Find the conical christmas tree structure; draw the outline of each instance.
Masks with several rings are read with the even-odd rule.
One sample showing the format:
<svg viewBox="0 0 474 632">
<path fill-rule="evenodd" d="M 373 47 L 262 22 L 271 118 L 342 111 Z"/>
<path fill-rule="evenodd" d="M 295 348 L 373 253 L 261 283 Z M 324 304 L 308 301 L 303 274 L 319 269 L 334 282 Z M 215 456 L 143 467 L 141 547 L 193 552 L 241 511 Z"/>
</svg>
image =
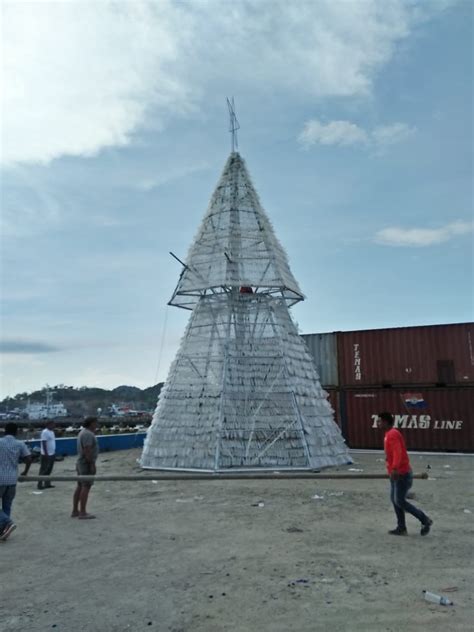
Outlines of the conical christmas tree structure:
<svg viewBox="0 0 474 632">
<path fill-rule="evenodd" d="M 192 310 L 189 322 L 159 400 L 143 449 L 141 464 L 143 468 L 190 469 L 218 471 L 234 468 L 274 468 L 313 469 L 349 463 L 350 458 L 312 360 L 290 316 L 289 307 L 304 298 L 289 266 L 287 257 L 261 205 L 241 156 L 232 151 L 191 248 L 170 304 Z"/>
</svg>

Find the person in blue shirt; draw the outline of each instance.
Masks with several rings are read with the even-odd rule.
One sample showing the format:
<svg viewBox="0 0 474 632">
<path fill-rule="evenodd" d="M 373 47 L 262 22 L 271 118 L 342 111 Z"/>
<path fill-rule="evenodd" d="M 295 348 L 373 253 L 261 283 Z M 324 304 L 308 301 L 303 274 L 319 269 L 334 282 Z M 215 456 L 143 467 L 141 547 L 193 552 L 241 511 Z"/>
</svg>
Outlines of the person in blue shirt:
<svg viewBox="0 0 474 632">
<path fill-rule="evenodd" d="M 16 492 L 16 487 L 18 479 L 18 465 L 20 461 L 24 461 L 25 467 L 21 475 L 26 476 L 31 464 L 31 458 L 30 453 L 24 442 L 16 439 L 18 428 L 17 424 L 13 423 L 8 423 L 5 427 L 5 433 L 4 437 L 0 438 L 0 499 L 1 503 L 0 516 L 0 540 L 5 541 L 17 527 L 11 518 L 11 511 L 13 502 Z"/>
</svg>

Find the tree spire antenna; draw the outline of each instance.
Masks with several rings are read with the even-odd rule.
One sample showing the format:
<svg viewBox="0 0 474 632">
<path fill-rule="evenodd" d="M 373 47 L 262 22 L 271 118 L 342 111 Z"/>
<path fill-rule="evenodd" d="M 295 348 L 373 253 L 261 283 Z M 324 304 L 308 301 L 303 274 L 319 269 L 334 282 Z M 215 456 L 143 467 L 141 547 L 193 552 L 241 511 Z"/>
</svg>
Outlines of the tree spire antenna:
<svg viewBox="0 0 474 632">
<path fill-rule="evenodd" d="M 240 125 L 236 116 L 235 112 L 235 108 L 234 97 L 230 98 L 232 99 L 227 98 L 227 102 L 229 113 L 229 131 L 231 134 L 231 143 L 232 153 L 234 153 L 238 148 L 237 130 L 240 129 Z"/>
</svg>

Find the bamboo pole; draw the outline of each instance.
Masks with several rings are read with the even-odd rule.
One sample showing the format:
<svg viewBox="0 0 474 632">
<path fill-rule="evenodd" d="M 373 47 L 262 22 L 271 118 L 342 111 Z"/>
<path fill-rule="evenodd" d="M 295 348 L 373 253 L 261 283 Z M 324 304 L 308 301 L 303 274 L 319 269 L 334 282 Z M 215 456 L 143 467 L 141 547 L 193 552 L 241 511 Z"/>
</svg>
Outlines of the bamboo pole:
<svg viewBox="0 0 474 632">
<path fill-rule="evenodd" d="M 122 482 L 185 481 L 253 480 L 308 480 L 384 480 L 389 478 L 387 474 L 350 474 L 346 473 L 338 474 L 321 474 L 313 472 L 248 473 L 244 472 L 234 473 L 178 473 L 158 472 L 154 475 L 103 475 L 97 476 L 85 475 L 81 476 L 73 475 L 29 476 L 19 476 L 19 482 Z M 413 479 L 424 480 L 428 478 L 428 473 L 414 474 Z"/>
</svg>

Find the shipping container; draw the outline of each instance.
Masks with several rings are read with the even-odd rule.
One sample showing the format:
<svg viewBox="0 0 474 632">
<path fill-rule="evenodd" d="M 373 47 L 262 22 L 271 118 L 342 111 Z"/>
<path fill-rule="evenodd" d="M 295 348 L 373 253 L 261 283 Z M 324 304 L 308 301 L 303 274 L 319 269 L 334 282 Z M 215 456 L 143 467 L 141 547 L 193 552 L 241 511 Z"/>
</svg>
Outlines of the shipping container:
<svg viewBox="0 0 474 632">
<path fill-rule="evenodd" d="M 305 342 L 309 352 L 313 359 L 320 378 L 320 383 L 325 387 L 338 387 L 338 377 L 337 348 L 337 335 L 334 333 L 321 333 L 319 334 L 304 334 L 301 336 Z"/>
<path fill-rule="evenodd" d="M 474 323 L 426 326 L 361 331 L 337 332 L 337 344 L 339 375 L 339 386 L 344 387 L 356 387 L 394 385 L 461 385 L 474 384 Z"/>
<path fill-rule="evenodd" d="M 344 437 L 350 448 L 383 448 L 383 431 L 377 427 L 378 412 L 388 411 L 395 416 L 395 426 L 403 433 L 409 450 L 474 452 L 474 387 L 454 388 L 406 388 L 341 390 L 339 394 Z"/>
<path fill-rule="evenodd" d="M 328 394 L 328 399 L 334 411 L 335 417 L 335 421 L 342 431 L 342 421 L 340 408 L 339 395 L 339 391 L 334 389 L 325 389 Z"/>
</svg>

